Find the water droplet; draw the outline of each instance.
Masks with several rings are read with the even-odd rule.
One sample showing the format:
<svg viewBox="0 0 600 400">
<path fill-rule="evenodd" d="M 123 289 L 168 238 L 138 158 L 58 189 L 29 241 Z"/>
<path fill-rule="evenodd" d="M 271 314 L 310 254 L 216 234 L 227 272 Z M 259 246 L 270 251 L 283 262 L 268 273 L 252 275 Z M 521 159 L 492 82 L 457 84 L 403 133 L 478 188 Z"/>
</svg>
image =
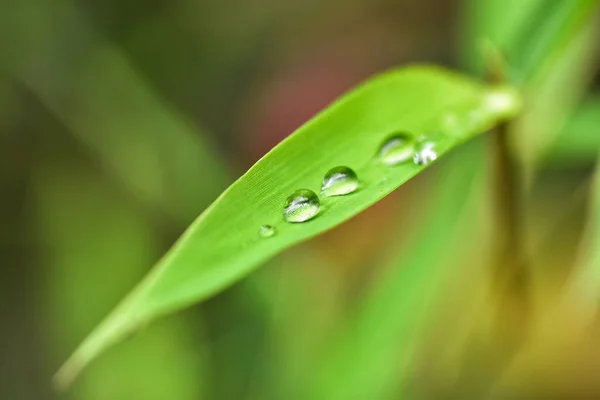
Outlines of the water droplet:
<svg viewBox="0 0 600 400">
<path fill-rule="evenodd" d="M 313 191 L 306 189 L 301 189 L 296 191 L 286 199 L 284 210 L 284 217 L 287 222 L 297 223 L 300 222 L 304 222 L 311 219 L 316 216 L 319 210 L 320 204 L 319 198 Z"/>
<path fill-rule="evenodd" d="M 259 231 L 259 235 L 263 238 L 269 238 L 275 235 L 276 233 L 276 228 L 270 225 L 264 225 L 260 227 Z"/>
<path fill-rule="evenodd" d="M 400 164 L 409 161 L 415 152 L 415 142 L 412 136 L 406 133 L 398 133 L 388 137 L 381 146 L 378 154 L 384 164 L 391 166 Z"/>
<path fill-rule="evenodd" d="M 427 165 L 436 160 L 437 158 L 437 153 L 435 150 L 435 144 L 432 142 L 423 142 L 418 145 L 415 153 L 413 157 L 413 162 L 418 165 Z"/>
<path fill-rule="evenodd" d="M 348 194 L 354 192 L 358 187 L 358 179 L 356 173 L 348 167 L 341 166 L 332 169 L 325 174 L 321 187 L 321 193 L 328 197 Z"/>
</svg>

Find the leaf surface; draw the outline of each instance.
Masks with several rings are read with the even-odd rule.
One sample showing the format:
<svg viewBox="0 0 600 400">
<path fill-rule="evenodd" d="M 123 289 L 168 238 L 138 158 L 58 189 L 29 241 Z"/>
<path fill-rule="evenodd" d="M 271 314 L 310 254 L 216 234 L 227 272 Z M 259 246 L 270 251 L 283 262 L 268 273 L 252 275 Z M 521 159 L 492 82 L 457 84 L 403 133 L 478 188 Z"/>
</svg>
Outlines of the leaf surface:
<svg viewBox="0 0 600 400">
<path fill-rule="evenodd" d="M 220 196 L 188 229 L 176 244 L 132 293 L 84 342 L 58 373 L 57 384 L 66 386 L 86 364 L 109 346 L 154 318 L 177 310 L 209 297 L 240 279 L 272 256 L 293 245 L 323 232 L 347 220 L 385 196 L 426 167 L 409 162 L 391 167 L 383 164 L 376 156 L 381 145 L 389 136 L 400 131 L 433 143 L 438 157 L 475 135 L 489 129 L 502 120 L 513 116 L 519 108 L 519 98 L 510 88 L 490 87 L 441 69 L 425 66 L 416 66 L 390 72 L 375 78 L 344 96 L 300 128 L 267 154 Z M 287 197 L 297 189 L 308 189 L 318 192 L 325 172 L 336 166 L 348 166 L 357 173 L 360 184 L 358 191 L 347 196 L 321 197 L 320 211 L 316 218 L 305 223 L 291 224 L 283 221 L 283 205 Z M 278 233 L 265 240 L 258 235 L 259 228 L 266 224 L 274 226 Z"/>
</svg>

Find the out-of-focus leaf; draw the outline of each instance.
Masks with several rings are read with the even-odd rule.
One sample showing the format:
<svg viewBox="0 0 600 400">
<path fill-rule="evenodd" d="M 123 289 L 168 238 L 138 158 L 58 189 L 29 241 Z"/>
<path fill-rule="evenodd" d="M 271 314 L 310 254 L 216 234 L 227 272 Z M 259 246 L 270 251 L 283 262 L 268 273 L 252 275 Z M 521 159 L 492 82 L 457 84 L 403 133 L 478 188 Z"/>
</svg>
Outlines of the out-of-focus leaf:
<svg viewBox="0 0 600 400">
<path fill-rule="evenodd" d="M 552 164 L 561 163 L 573 164 L 582 163 L 588 163 L 594 159 L 600 148 L 600 95 L 596 94 L 584 100 L 582 104 L 570 115 L 545 157 L 545 161 Z"/>
<path fill-rule="evenodd" d="M 463 58 L 466 64 L 473 69 L 481 71 L 485 66 L 481 64 L 487 60 L 482 60 L 481 48 L 477 43 L 487 39 L 502 52 L 506 58 L 509 67 L 508 76 L 511 82 L 528 83 L 555 69 L 555 65 L 562 57 L 567 48 L 571 46 L 572 40 L 590 21 L 599 4 L 599 0 L 493 0 L 484 2 L 467 0 L 464 4 L 465 24 L 463 31 Z"/>
<path fill-rule="evenodd" d="M 512 91 L 505 88 L 487 87 L 455 74 L 431 67 L 413 67 L 391 72 L 374 79 L 348 94 L 300 128 L 266 155 L 232 186 L 196 220 L 175 246 L 133 292 L 83 343 L 57 374 L 59 384 L 68 384 L 83 367 L 105 349 L 141 324 L 210 296 L 241 278 L 258 265 L 284 249 L 336 226 L 368 207 L 423 170 L 424 166 L 409 162 L 390 168 L 374 158 L 382 142 L 395 132 L 406 131 L 434 142 L 439 157 L 469 138 L 490 128 L 503 119 L 511 117 L 518 109 L 518 99 Z M 298 225 L 283 222 L 283 202 L 294 190 L 306 188 L 318 191 L 324 175 L 330 168 L 346 164 L 357 172 L 361 185 L 359 190 L 351 195 L 322 199 L 320 216 L 309 222 Z M 258 231 L 263 224 L 275 225 L 278 233 L 267 240 L 259 238 Z"/>
<path fill-rule="evenodd" d="M 569 46 L 562 49 L 561 56 L 556 58 L 551 69 L 539 74 L 530 81 L 526 90 L 527 106 L 519 119 L 514 125 L 514 146 L 521 160 L 528 166 L 538 163 L 551 146 L 559 133 L 564 127 L 571 113 L 585 92 L 593 76 L 600 53 L 594 51 L 600 43 L 598 39 L 599 28 L 591 23 L 583 28 L 573 33 Z"/>
<path fill-rule="evenodd" d="M 486 65 L 486 68 L 509 68 L 504 73 L 513 82 L 518 82 L 524 85 L 528 94 L 524 116 L 512 127 L 514 148 L 522 161 L 527 165 L 533 165 L 547 149 L 573 107 L 578 101 L 592 76 L 597 58 L 598 30 L 593 23 L 593 15 L 599 4 L 598 0 L 515 0 L 507 2 L 502 0 L 482 1 L 467 1 L 465 7 L 467 20 L 463 43 L 466 43 L 465 61 L 471 68 L 482 69 L 481 60 L 485 54 L 474 55 L 476 41 L 487 39 L 504 53 L 507 66 Z M 487 63 L 496 60 L 482 60 Z"/>
<path fill-rule="evenodd" d="M 529 14 L 530 19 L 520 26 L 519 34 L 515 35 L 511 45 L 510 62 L 513 72 L 513 79 L 519 82 L 524 82 L 532 80 L 538 75 L 543 74 L 554 69 L 554 64 L 561 55 L 571 44 L 572 38 L 577 36 L 582 27 L 589 23 L 600 2 L 596 0 L 546 0 L 538 2 L 534 12 Z"/>
<path fill-rule="evenodd" d="M 413 241 L 408 242 L 407 252 L 397 254 L 382 274 L 367 292 L 366 300 L 342 337 L 332 344 L 333 348 L 316 374 L 317 386 L 311 398 L 332 399 L 395 398 L 395 392 L 406 383 L 408 366 L 413 359 L 416 343 L 440 286 L 452 272 L 448 268 L 449 260 L 453 260 L 462 238 L 463 222 L 471 219 L 463 219 L 463 213 L 470 209 L 473 188 L 480 185 L 482 169 L 471 168 L 483 155 L 477 151 L 464 152 L 459 162 L 448 163 L 438 177 L 429 197 L 430 204 L 424 206 L 429 212 L 423 219 Z"/>
<path fill-rule="evenodd" d="M 55 364 L 96 322 L 123 293 L 145 273 L 148 263 L 155 259 L 159 244 L 143 213 L 125 196 L 119 196 L 118 188 L 99 178 L 99 174 L 78 163 L 71 163 L 62 158 L 60 167 L 57 162 L 40 162 L 34 172 L 32 187 L 37 226 L 43 246 L 42 259 L 48 271 L 46 288 L 39 297 L 40 309 L 45 310 L 48 339 L 52 344 L 49 356 Z M 89 400 L 151 398 L 199 399 L 208 385 L 204 378 L 202 350 L 192 335 L 188 318 L 172 318 L 122 346 L 121 352 L 113 352 L 93 367 L 73 392 L 74 398 Z"/>
<path fill-rule="evenodd" d="M 540 4 L 545 0 L 489 0 L 485 1 L 471 0 L 465 0 L 461 2 L 462 7 L 461 52 L 463 62 L 470 70 L 482 72 L 487 65 L 483 65 L 487 60 L 483 60 L 482 46 L 485 41 L 489 41 L 501 51 L 505 53 L 506 57 L 510 60 L 514 51 L 514 39 L 525 24 L 530 22 Z"/>
<path fill-rule="evenodd" d="M 142 201 L 183 221 L 189 221 L 224 188 L 229 180 L 223 165 L 219 160 L 213 147 L 191 122 L 176 112 L 170 104 L 161 100 L 123 53 L 93 30 L 83 14 L 78 12 L 68 1 L 45 2 L 34 0 L 16 2 L 1 16 L 10 35 L 20 46 L 13 58 L 7 57 L 3 62 L 15 79 L 25 84 L 70 130 L 101 163 Z M 68 50 L 62 47 L 69 42 Z M 75 35 L 78 41 L 70 40 Z"/>
<path fill-rule="evenodd" d="M 267 368 L 263 376 L 257 378 L 259 384 L 254 386 L 249 398 L 262 399 L 268 398 L 294 400 L 306 399 L 307 381 L 312 382 L 315 378 L 315 367 L 319 364 L 323 346 L 327 346 L 327 341 L 342 317 L 344 309 L 343 299 L 344 289 L 339 267 L 308 246 L 302 246 L 275 259 L 253 275 L 246 281 L 255 298 L 259 298 L 262 307 L 270 316 L 268 327 L 268 345 L 264 360 Z"/>
</svg>

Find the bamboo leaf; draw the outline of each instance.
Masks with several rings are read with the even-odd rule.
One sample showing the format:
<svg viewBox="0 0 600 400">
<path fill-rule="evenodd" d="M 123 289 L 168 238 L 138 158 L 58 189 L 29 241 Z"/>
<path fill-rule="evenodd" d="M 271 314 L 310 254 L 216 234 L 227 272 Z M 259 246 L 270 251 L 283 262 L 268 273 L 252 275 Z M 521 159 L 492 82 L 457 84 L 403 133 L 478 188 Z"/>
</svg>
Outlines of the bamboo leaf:
<svg viewBox="0 0 600 400">
<path fill-rule="evenodd" d="M 266 155 L 217 199 L 190 227 L 182 237 L 154 269 L 118 308 L 88 337 L 58 373 L 56 378 L 59 385 L 66 386 L 88 362 L 128 333 L 157 317 L 177 310 L 209 297 L 240 279 L 267 259 L 289 247 L 338 225 L 371 205 L 427 167 L 409 161 L 393 167 L 385 165 L 375 156 L 385 140 L 398 131 L 407 132 L 416 138 L 422 136 L 435 146 L 435 151 L 440 157 L 467 139 L 492 127 L 501 120 L 512 117 L 520 107 L 517 95 L 509 88 L 487 87 L 456 74 L 432 67 L 418 66 L 390 72 L 372 80 L 343 97 L 296 131 Z M 296 189 L 311 189 L 317 193 L 325 172 L 339 165 L 351 167 L 358 175 L 360 186 L 357 192 L 345 196 L 323 197 L 319 214 L 311 221 L 294 224 L 283 221 L 283 202 Z M 259 228 L 266 224 L 274 226 L 277 232 L 272 238 L 259 238 Z"/>
</svg>

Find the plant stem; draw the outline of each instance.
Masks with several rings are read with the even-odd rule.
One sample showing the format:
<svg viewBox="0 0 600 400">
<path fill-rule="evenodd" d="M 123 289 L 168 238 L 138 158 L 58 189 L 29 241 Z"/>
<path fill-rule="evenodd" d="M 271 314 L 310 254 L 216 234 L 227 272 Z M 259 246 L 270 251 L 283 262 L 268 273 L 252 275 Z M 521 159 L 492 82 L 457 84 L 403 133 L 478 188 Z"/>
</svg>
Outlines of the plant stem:
<svg viewBox="0 0 600 400">
<path fill-rule="evenodd" d="M 493 134 L 492 150 L 494 162 L 494 174 L 495 226 L 497 234 L 495 244 L 493 280 L 494 294 L 498 304 L 495 324 L 499 335 L 509 334 L 507 338 L 513 336 L 526 336 L 529 305 L 529 274 L 530 270 L 527 265 L 522 234 L 520 198 L 520 190 L 523 176 L 522 171 L 511 157 L 509 141 L 510 126 L 507 121 L 498 126 Z M 506 69 L 503 56 L 497 48 L 489 47 L 487 53 L 487 61 L 486 80 L 493 84 L 500 84 L 505 82 L 506 78 L 505 73 Z"/>
<path fill-rule="evenodd" d="M 502 375 L 529 336 L 531 316 L 530 270 L 527 264 L 523 239 L 520 191 L 523 177 L 522 170 L 511 156 L 509 143 L 510 125 L 507 121 L 498 126 L 491 136 L 491 144 L 493 178 L 494 224 L 496 234 L 494 238 L 492 257 L 491 292 L 493 303 L 492 335 L 490 345 L 485 352 L 486 363 L 490 369 L 484 374 L 486 377 L 479 387 L 483 393 L 476 393 L 477 398 L 483 396 L 486 391 L 494 387 L 498 378 Z M 502 55 L 493 51 L 488 58 L 487 81 L 493 84 L 501 84 L 505 79 Z"/>
<path fill-rule="evenodd" d="M 507 312 L 519 315 L 522 323 L 527 319 L 529 299 L 529 272 L 524 251 L 519 200 L 520 177 L 518 169 L 510 156 L 508 141 L 508 123 L 502 123 L 494 134 L 495 169 L 496 227 L 498 232 L 496 246 L 494 280 L 499 302 L 499 307 L 510 306 Z M 518 324 L 514 326 L 505 326 L 505 328 L 523 330 L 523 324 Z M 504 325 L 508 323 L 512 325 L 511 321 L 506 321 L 502 318 L 498 322 Z"/>
</svg>

